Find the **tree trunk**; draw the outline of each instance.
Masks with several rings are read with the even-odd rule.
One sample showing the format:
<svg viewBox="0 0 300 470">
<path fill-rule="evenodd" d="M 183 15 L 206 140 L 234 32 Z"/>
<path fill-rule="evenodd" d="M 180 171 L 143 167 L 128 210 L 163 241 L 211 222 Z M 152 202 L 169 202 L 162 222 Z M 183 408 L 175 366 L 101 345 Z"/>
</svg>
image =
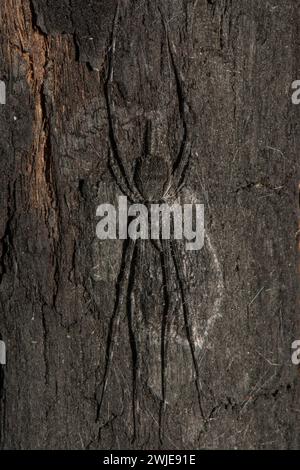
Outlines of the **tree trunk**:
<svg viewBox="0 0 300 470">
<path fill-rule="evenodd" d="M 294 0 L 175 0 L 155 1 L 3 0 L 1 4 L 0 79 L 6 83 L 6 104 L 1 105 L 0 296 L 1 301 L 0 338 L 6 343 L 7 361 L 1 368 L 1 447 L 5 449 L 102 449 L 299 448 L 299 371 L 291 360 L 291 345 L 299 333 L 297 292 L 299 287 L 297 241 L 299 207 L 298 184 L 299 108 L 291 103 L 291 83 L 296 80 L 300 55 L 299 8 Z M 191 149 L 183 187 L 170 199 L 185 203 L 202 202 L 205 207 L 206 242 L 200 251 L 187 251 L 182 243 L 166 243 L 157 248 L 151 241 L 98 240 L 96 209 L 102 202 L 116 205 L 124 187 L 124 178 L 114 171 L 113 165 L 122 163 L 132 186 L 136 166 L 145 153 L 145 131 L 151 122 L 151 151 L 156 165 L 144 168 L 140 177 L 153 193 L 159 193 L 174 162 L 189 138 Z"/>
</svg>

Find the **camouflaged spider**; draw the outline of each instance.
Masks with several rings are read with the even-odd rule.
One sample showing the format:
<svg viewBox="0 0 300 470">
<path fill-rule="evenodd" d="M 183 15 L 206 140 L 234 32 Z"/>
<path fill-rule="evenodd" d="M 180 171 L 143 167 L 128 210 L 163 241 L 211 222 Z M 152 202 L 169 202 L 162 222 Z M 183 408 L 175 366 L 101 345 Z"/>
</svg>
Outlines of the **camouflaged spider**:
<svg viewBox="0 0 300 470">
<path fill-rule="evenodd" d="M 179 111 L 183 129 L 183 137 L 177 157 L 170 168 L 156 156 L 152 154 L 151 135 L 152 128 L 150 120 L 146 124 L 145 147 L 144 155 L 136 161 L 134 174 L 129 178 L 121 156 L 115 133 L 115 115 L 111 92 L 113 81 L 113 72 L 115 45 L 115 36 L 113 31 L 110 53 L 108 75 L 105 85 L 105 91 L 111 148 L 109 163 L 110 169 L 115 181 L 120 189 L 130 202 L 147 205 L 151 203 L 163 203 L 175 198 L 183 186 L 191 151 L 190 136 L 187 123 L 188 114 L 184 91 L 184 81 L 177 69 L 175 61 L 175 54 L 168 39 L 168 45 L 171 62 L 175 78 L 179 103 Z M 161 399 L 159 417 L 159 433 L 162 441 L 162 424 L 164 412 L 166 405 L 166 375 L 168 336 L 168 326 L 171 314 L 174 309 L 172 291 L 172 279 L 170 268 L 172 264 L 175 269 L 176 276 L 175 280 L 179 288 L 185 328 L 195 374 L 195 382 L 201 416 L 205 420 L 201 399 L 201 390 L 199 369 L 196 357 L 195 345 L 188 302 L 188 289 L 177 245 L 175 240 L 159 239 L 151 242 L 160 254 L 161 264 L 164 286 L 164 297 L 165 301 L 161 333 Z M 132 327 L 131 294 L 128 289 L 129 279 L 133 276 L 137 251 L 140 240 L 124 240 L 121 266 L 116 286 L 116 295 L 113 313 L 110 320 L 107 339 L 105 364 L 97 410 L 97 423 L 100 419 L 103 401 L 108 383 L 111 363 L 113 356 L 115 339 L 118 333 L 122 304 L 126 303 L 129 308 L 128 318 L 132 352 L 133 378 L 133 405 L 134 439 L 136 430 L 136 414 L 138 400 L 137 393 L 137 383 L 139 376 L 138 348 Z"/>
</svg>

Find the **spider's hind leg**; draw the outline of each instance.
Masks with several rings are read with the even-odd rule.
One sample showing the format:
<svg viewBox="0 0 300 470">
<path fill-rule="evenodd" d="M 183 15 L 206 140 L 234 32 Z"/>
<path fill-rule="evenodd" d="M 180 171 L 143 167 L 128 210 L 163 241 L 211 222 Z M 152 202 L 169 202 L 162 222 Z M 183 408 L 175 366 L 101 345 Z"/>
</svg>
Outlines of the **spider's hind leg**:
<svg viewBox="0 0 300 470">
<path fill-rule="evenodd" d="M 196 345 L 194 337 L 193 330 L 191 323 L 191 318 L 189 306 L 188 301 L 188 290 L 183 268 L 180 256 L 175 242 L 171 239 L 171 252 L 175 268 L 181 296 L 182 302 L 182 307 L 185 327 L 187 338 L 189 345 L 191 353 L 193 365 L 195 373 L 195 382 L 198 398 L 199 407 L 201 415 L 205 426 L 207 422 L 203 408 L 202 401 L 202 388 L 200 379 L 200 375 L 198 363 L 196 355 Z"/>
<path fill-rule="evenodd" d="M 115 339 L 118 333 L 122 306 L 125 303 L 127 295 L 127 286 L 131 271 L 132 266 L 132 262 L 135 246 L 135 241 L 131 240 L 125 240 L 124 242 L 121 266 L 116 286 L 116 296 L 113 313 L 110 320 L 107 338 L 106 349 L 106 357 L 102 382 L 102 387 L 98 403 L 97 410 L 96 422 L 100 421 L 102 407 L 106 389 L 108 384 L 109 375 L 113 356 Z"/>
<path fill-rule="evenodd" d="M 133 435 L 132 442 L 133 444 L 138 436 L 139 414 L 140 408 L 139 399 L 139 395 L 141 380 L 141 364 L 142 360 L 141 355 L 141 348 L 139 334 L 139 315 L 135 300 L 134 291 L 136 278 L 139 273 L 137 270 L 140 260 L 143 244 L 143 240 L 139 240 L 135 245 L 131 263 L 130 273 L 128 282 L 127 297 L 127 316 L 131 351 L 132 357 L 132 389 L 133 387 L 132 400 L 133 426 Z"/>
<path fill-rule="evenodd" d="M 161 444 L 163 443 L 164 427 L 164 416 L 166 407 L 167 385 L 168 350 L 170 331 L 173 317 L 172 313 L 175 311 L 175 307 L 172 283 L 171 278 L 170 267 L 172 263 L 170 240 L 160 240 L 161 247 L 160 254 L 163 280 L 164 298 L 164 308 L 161 327 L 161 391 L 162 395 L 159 413 L 159 437 Z"/>
</svg>

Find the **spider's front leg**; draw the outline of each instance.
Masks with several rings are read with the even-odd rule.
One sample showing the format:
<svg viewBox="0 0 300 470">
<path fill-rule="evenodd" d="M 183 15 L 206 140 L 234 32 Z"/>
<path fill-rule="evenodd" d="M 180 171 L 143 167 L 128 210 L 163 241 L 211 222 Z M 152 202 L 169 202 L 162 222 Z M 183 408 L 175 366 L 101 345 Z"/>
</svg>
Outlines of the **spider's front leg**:
<svg viewBox="0 0 300 470">
<path fill-rule="evenodd" d="M 109 167 L 116 182 L 123 193 L 128 197 L 131 202 L 142 202 L 142 197 L 135 185 L 133 181 L 129 179 L 126 169 L 123 162 L 117 141 L 115 130 L 115 124 L 116 120 L 115 107 L 112 97 L 114 66 L 114 57 L 116 46 L 116 33 L 119 11 L 119 5 L 117 8 L 113 32 L 108 65 L 108 75 L 104 87 L 109 129 L 109 137 L 111 149 L 112 150 L 109 154 Z"/>
<path fill-rule="evenodd" d="M 113 357 L 115 339 L 118 333 L 122 307 L 125 303 L 127 298 L 127 288 L 130 276 L 131 276 L 132 265 L 136 242 L 137 241 L 129 239 L 124 241 L 122 258 L 120 270 L 116 286 L 116 295 L 113 313 L 110 320 L 107 338 L 106 349 L 106 355 L 103 378 L 102 379 L 102 388 L 100 394 L 100 398 L 98 402 L 96 422 L 99 422 L 104 398 L 108 382 L 111 364 Z"/>
<path fill-rule="evenodd" d="M 183 130 L 183 134 L 178 154 L 173 164 L 169 185 L 163 197 L 167 197 L 170 190 L 172 187 L 175 194 L 179 191 L 185 179 L 185 174 L 189 163 L 191 151 L 191 135 L 190 131 L 191 123 L 189 123 L 190 117 L 190 113 L 186 98 L 185 83 L 184 78 L 176 63 L 176 53 L 175 48 L 169 36 L 168 27 L 164 20 L 164 22 L 170 59 L 175 79 L 178 101 L 180 118 L 182 123 Z"/>
</svg>

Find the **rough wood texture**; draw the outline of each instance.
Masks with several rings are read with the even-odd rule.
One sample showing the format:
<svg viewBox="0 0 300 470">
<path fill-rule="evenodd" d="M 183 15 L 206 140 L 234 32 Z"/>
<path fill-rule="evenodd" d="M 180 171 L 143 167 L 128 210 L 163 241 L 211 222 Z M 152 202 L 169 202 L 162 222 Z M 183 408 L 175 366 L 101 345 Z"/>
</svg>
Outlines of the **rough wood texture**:
<svg viewBox="0 0 300 470">
<path fill-rule="evenodd" d="M 291 342 L 300 335 L 299 326 L 297 235 L 299 211 L 298 180 L 300 135 L 299 130 L 300 108 L 291 104 L 291 83 L 299 77 L 300 37 L 300 3 L 295 0 L 137 0 L 113 0 L 59 0 L 1 0 L 0 79 L 7 82 L 7 104 L 0 108 L 1 157 L 0 244 L 0 336 L 7 344 L 8 362 L 1 369 L 1 447 L 5 449 L 130 448 L 196 449 L 201 448 L 299 448 L 299 371 L 291 362 Z M 110 88 L 115 114 L 115 137 L 128 174 L 132 175 L 135 162 L 142 155 L 146 122 L 152 120 L 155 152 L 161 163 L 157 185 L 164 179 L 164 166 L 175 159 L 184 133 L 180 113 L 184 100 L 192 148 L 186 183 L 180 194 L 181 201 L 205 203 L 207 233 L 204 250 L 189 253 L 179 246 L 179 256 L 189 285 L 182 287 L 175 263 L 162 258 L 149 241 L 137 245 L 122 308 L 120 326 L 106 388 L 99 414 L 108 333 L 122 273 L 127 261 L 121 241 L 99 241 L 95 235 L 97 205 L 104 202 L 116 202 L 121 192 L 107 165 L 114 145 L 109 124 L 106 85 L 113 51 L 113 82 Z M 187 334 L 182 292 L 183 288 L 195 345 L 195 367 Z M 168 292 L 172 292 L 172 321 L 164 322 Z M 162 355 L 161 342 L 163 327 L 167 327 L 168 355 Z M 195 375 L 198 369 L 204 421 L 200 411 Z M 178 79 L 183 85 L 184 97 L 179 94 Z M 152 185 L 156 180 L 148 168 Z"/>
</svg>

